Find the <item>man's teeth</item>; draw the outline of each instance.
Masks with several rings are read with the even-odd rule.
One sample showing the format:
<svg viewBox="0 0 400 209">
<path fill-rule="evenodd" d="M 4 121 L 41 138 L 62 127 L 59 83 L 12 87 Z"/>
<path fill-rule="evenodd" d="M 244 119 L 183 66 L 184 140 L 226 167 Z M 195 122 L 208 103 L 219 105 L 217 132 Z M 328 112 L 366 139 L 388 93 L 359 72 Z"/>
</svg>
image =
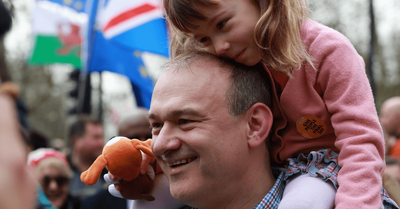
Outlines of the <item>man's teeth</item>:
<svg viewBox="0 0 400 209">
<path fill-rule="evenodd" d="M 197 158 L 190 158 L 192 159 L 187 159 L 181 160 L 176 162 L 169 166 L 175 166 L 183 164 L 186 164 L 191 162 L 195 159 Z"/>
</svg>

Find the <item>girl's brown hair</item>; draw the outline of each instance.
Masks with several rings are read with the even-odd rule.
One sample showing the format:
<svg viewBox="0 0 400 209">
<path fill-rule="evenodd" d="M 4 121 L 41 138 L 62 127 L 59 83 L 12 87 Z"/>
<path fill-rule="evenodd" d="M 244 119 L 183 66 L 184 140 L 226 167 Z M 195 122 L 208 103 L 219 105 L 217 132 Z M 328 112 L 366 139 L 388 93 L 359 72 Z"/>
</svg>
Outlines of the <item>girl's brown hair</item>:
<svg viewBox="0 0 400 209">
<path fill-rule="evenodd" d="M 254 2 L 260 8 L 261 16 L 256 25 L 254 31 L 254 39 L 259 48 L 262 60 L 278 72 L 284 73 L 290 76 L 294 69 L 298 69 L 305 60 L 312 65 L 312 60 L 306 49 L 301 38 L 301 29 L 308 18 L 308 6 L 306 0 L 249 0 Z M 188 35 L 190 28 L 196 28 L 199 26 L 190 21 L 194 19 L 203 20 L 207 18 L 199 12 L 199 8 L 217 4 L 222 0 L 163 0 L 167 18 L 173 29 L 174 35 L 172 36 L 171 49 L 171 56 L 179 55 L 183 50 L 188 50 L 192 48 L 200 49 L 204 50 L 201 45 Z"/>
</svg>

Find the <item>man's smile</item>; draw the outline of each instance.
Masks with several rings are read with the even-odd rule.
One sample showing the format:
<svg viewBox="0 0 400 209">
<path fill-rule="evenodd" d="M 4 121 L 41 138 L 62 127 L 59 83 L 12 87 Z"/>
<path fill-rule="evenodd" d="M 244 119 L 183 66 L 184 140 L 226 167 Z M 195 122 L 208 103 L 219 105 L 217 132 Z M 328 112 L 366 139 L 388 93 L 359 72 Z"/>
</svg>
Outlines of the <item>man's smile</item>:
<svg viewBox="0 0 400 209">
<path fill-rule="evenodd" d="M 196 158 L 197 160 L 197 157 L 194 157 L 186 159 L 176 161 L 172 163 L 167 163 L 168 166 L 173 167 L 179 166 L 182 165 L 187 164 L 195 160 Z"/>
</svg>

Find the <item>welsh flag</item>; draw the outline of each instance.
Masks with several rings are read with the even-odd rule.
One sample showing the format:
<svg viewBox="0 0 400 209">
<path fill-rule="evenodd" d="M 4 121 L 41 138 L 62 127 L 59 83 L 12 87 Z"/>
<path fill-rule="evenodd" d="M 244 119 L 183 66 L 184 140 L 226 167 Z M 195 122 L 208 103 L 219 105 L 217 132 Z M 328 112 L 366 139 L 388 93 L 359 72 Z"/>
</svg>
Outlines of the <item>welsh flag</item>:
<svg viewBox="0 0 400 209">
<path fill-rule="evenodd" d="M 61 1 L 63 0 L 38 0 L 35 5 L 32 12 L 32 42 L 33 44 L 30 55 L 28 58 L 28 63 L 34 65 L 38 65 L 58 63 L 67 63 L 71 64 L 75 67 L 81 67 L 81 48 L 83 40 L 81 32 L 85 30 L 88 19 L 87 15 L 84 11 L 85 1 L 79 0 Z M 65 4 L 66 2 L 70 4 Z"/>
</svg>

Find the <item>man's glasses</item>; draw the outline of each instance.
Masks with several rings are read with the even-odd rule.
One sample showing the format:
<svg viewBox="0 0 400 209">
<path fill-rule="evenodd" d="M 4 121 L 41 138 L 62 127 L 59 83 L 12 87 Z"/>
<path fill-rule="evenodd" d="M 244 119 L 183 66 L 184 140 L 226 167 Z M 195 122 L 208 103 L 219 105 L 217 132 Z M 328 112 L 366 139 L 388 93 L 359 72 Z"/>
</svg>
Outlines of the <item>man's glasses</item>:
<svg viewBox="0 0 400 209">
<path fill-rule="evenodd" d="M 43 179 L 43 181 L 44 187 L 48 187 L 53 180 L 57 183 L 58 187 L 60 187 L 66 185 L 68 182 L 69 184 L 69 178 L 68 178 L 64 176 L 51 177 L 45 176 Z"/>
</svg>

